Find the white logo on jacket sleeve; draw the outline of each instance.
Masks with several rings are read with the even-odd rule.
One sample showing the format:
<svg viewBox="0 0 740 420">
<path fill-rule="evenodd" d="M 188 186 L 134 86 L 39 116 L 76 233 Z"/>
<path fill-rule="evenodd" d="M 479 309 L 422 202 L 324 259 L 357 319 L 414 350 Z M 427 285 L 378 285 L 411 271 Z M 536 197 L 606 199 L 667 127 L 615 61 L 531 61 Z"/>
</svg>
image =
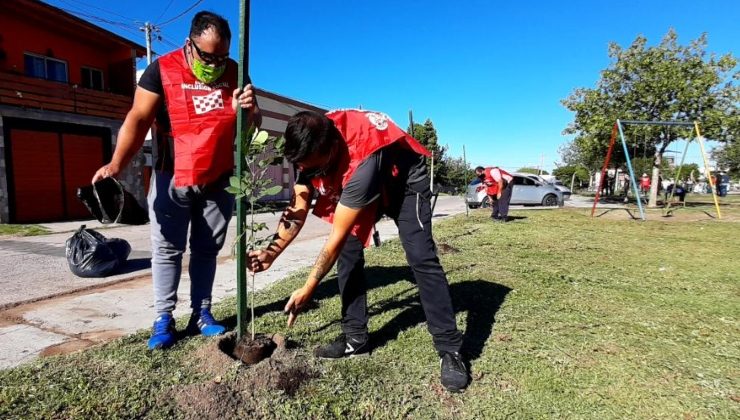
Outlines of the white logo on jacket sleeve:
<svg viewBox="0 0 740 420">
<path fill-rule="evenodd" d="M 368 112 L 367 115 L 368 120 L 374 125 L 376 129 L 380 130 L 384 130 L 388 128 L 388 124 L 389 118 L 386 114 L 374 112 Z"/>
<path fill-rule="evenodd" d="M 201 96 L 192 96 L 195 112 L 197 114 L 203 114 L 211 111 L 217 109 L 224 109 L 224 104 L 221 90 L 215 90 L 207 95 Z"/>
</svg>

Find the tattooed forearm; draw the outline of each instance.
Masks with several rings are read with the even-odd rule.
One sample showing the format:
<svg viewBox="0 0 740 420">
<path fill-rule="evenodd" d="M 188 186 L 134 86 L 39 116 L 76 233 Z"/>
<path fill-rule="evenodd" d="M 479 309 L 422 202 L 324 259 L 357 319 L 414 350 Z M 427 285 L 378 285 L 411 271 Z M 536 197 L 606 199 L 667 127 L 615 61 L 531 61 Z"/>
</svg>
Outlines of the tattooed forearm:
<svg viewBox="0 0 740 420">
<path fill-rule="evenodd" d="M 324 277 L 331 269 L 334 263 L 334 262 L 330 255 L 326 250 L 322 249 L 318 256 L 314 267 L 314 271 L 313 276 L 317 281 L 321 281 Z"/>
</svg>

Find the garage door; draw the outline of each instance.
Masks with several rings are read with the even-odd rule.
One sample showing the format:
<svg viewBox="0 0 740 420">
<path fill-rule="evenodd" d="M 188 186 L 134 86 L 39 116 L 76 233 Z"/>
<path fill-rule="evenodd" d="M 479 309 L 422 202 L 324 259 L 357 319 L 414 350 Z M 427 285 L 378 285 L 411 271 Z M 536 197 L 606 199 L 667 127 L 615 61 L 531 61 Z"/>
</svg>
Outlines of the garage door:
<svg viewBox="0 0 740 420">
<path fill-rule="evenodd" d="M 104 162 L 104 136 L 70 133 L 58 131 L 40 131 L 28 129 L 11 128 L 9 132 L 10 148 L 10 175 L 12 187 L 11 204 L 11 222 L 16 223 L 49 222 L 90 218 L 90 214 L 76 197 L 76 188 L 89 184 L 93 174 Z"/>
</svg>

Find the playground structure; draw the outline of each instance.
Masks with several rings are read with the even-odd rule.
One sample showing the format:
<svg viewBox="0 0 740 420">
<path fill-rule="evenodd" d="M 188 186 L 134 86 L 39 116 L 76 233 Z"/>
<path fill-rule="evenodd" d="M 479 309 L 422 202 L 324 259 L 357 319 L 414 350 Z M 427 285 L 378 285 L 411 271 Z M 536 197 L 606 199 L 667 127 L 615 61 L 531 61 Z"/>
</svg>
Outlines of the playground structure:
<svg viewBox="0 0 740 420">
<path fill-rule="evenodd" d="M 598 186 L 592 207 L 591 216 L 594 216 L 595 210 L 600 198 L 608 166 L 610 162 L 616 139 L 618 132 L 625 156 L 630 179 L 630 185 L 635 196 L 639 211 L 641 220 L 646 221 L 645 212 L 643 206 L 643 198 L 637 183 L 627 144 L 624 133 L 623 125 L 654 125 L 671 127 L 672 126 L 692 127 L 695 133 L 695 137 L 687 139 L 678 172 L 675 177 L 674 187 L 671 191 L 670 196 L 666 201 L 663 212 L 664 216 L 669 216 L 672 212 L 671 206 L 678 181 L 680 180 L 681 170 L 685 161 L 686 153 L 691 142 L 696 139 L 699 144 L 704 164 L 705 174 L 710 185 L 718 219 L 721 219 L 721 215 L 714 182 L 709 171 L 709 164 L 705 150 L 698 122 L 666 121 L 653 121 L 623 120 L 617 119 L 612 129 L 611 136 L 604 164 L 602 168 Z"/>
</svg>

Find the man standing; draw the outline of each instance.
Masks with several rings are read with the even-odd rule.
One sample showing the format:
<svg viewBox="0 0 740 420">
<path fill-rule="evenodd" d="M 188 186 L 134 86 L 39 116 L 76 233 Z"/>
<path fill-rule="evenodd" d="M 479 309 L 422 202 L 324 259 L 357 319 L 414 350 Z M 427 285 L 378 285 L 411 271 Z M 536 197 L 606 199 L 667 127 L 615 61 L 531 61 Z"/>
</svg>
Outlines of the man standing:
<svg viewBox="0 0 740 420">
<path fill-rule="evenodd" d="M 255 272 L 266 270 L 296 236 L 305 222 L 314 190 L 320 193 L 313 210 L 314 214 L 332 223 L 332 230 L 304 286 L 293 292 L 284 310 L 289 314 L 288 325 L 292 325 L 310 299 L 319 283 L 338 260 L 338 279 L 342 305 L 342 334 L 334 342 L 316 348 L 316 357 L 336 359 L 370 352 L 363 248 L 369 244 L 374 223 L 384 213 L 395 220 L 407 259 L 416 280 L 429 331 L 441 360 L 441 382 L 449 391 L 458 392 L 467 386 L 469 377 L 465 363 L 459 352 L 462 344 L 462 334 L 457 328 L 447 279 L 437 255 L 432 233 L 429 181 L 424 158 L 430 154 L 424 147 L 394 124 L 386 114 L 358 110 L 333 111 L 325 115 L 314 112 L 300 112 L 291 118 L 286 129 L 285 157 L 299 169 L 290 207 L 283 213 L 272 244 L 266 250 L 250 252 L 248 267 Z"/>
<path fill-rule="evenodd" d="M 491 167 L 485 168 L 479 165 L 475 170 L 476 174 L 489 189 L 486 193 L 491 194 L 495 194 L 496 199 L 494 203 L 491 216 L 494 221 L 499 222 L 507 222 L 509 206 L 513 185 L 513 176 L 507 172 L 497 167 Z"/>
<path fill-rule="evenodd" d="M 719 197 L 726 197 L 729 190 L 730 182 L 730 176 L 722 170 L 717 178 L 718 188 L 717 187 Z"/>
<path fill-rule="evenodd" d="M 152 271 L 156 317 L 148 344 L 149 349 L 165 349 L 176 342 L 174 312 L 189 227 L 191 231 L 189 272 L 192 314 L 187 331 L 210 336 L 222 334 L 225 329 L 214 320 L 210 310 L 217 255 L 224 243 L 228 224 L 233 212 L 234 196 L 225 191 L 234 166 L 233 149 L 237 106 L 250 110 L 250 122 L 260 125 L 261 117 L 251 84 L 247 84 L 242 91 L 237 85 L 238 64 L 228 58 L 231 35 L 228 22 L 220 16 L 203 10 L 194 16 L 184 47 L 164 55 L 147 67 L 139 82 L 132 106 L 120 130 L 115 151 L 110 162 L 95 173 L 92 182 L 108 177 L 116 177 L 141 147 L 147 132 L 156 117 L 156 134 L 153 140 L 153 172 L 148 200 L 151 225 Z"/>
</svg>

